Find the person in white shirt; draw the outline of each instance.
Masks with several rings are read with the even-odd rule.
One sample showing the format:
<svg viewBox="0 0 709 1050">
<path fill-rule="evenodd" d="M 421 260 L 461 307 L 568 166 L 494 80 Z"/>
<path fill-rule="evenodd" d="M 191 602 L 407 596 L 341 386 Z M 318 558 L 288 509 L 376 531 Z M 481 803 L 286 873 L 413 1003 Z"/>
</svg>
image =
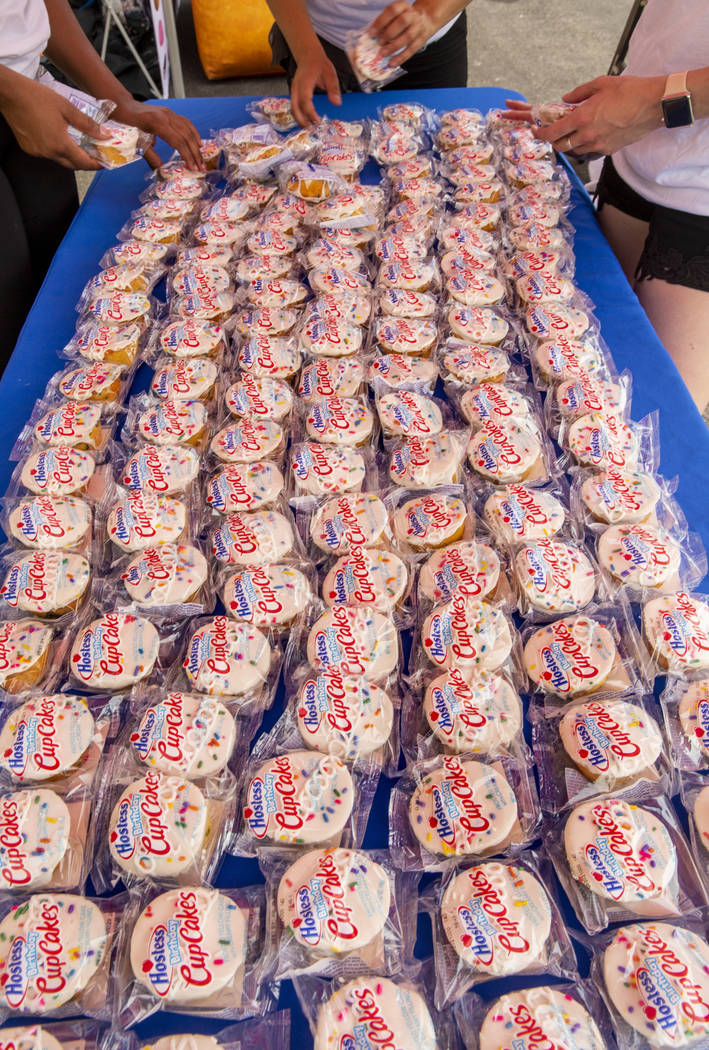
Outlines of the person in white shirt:
<svg viewBox="0 0 709 1050">
<path fill-rule="evenodd" d="M 274 60 L 285 68 L 289 83 L 293 113 L 302 126 L 318 123 L 320 119 L 313 103 L 313 91 L 324 91 L 334 105 L 340 104 L 342 91 L 359 91 L 359 85 L 344 50 L 348 31 L 360 32 L 371 24 L 373 34 L 394 66 L 403 66 L 405 73 L 386 86 L 396 90 L 414 90 L 439 87 L 465 87 L 467 82 L 467 28 L 465 10 L 470 0 L 394 0 L 388 4 L 381 0 L 267 0 L 276 21 L 270 37 Z"/>
<path fill-rule="evenodd" d="M 538 130 L 537 137 L 551 142 L 559 152 L 607 155 L 598 184 L 598 220 L 650 320 L 673 359 L 700 411 L 709 403 L 709 147 L 709 4 L 706 0 L 649 0 L 630 39 L 626 68 L 620 77 L 601 77 L 578 87 L 563 97 L 575 107 L 556 122 Z M 529 108 L 510 101 L 509 115 L 529 116 Z"/>
<path fill-rule="evenodd" d="M 37 81 L 41 53 L 45 53 L 77 86 L 95 97 L 116 102 L 113 118 L 161 138 L 180 152 L 190 167 L 201 168 L 200 137 L 192 123 L 169 109 L 138 103 L 108 69 L 90 43 L 65 0 L 0 0 L 0 217 L 5 237 L 5 250 L 0 255 L 0 373 L 8 360 L 23 322 L 55 252 L 77 208 L 74 169 L 96 170 L 100 165 L 68 135 L 68 125 L 90 135 L 101 137 L 100 127 L 62 95 Z M 153 149 L 146 151 L 146 159 L 154 168 L 160 161 Z"/>
</svg>

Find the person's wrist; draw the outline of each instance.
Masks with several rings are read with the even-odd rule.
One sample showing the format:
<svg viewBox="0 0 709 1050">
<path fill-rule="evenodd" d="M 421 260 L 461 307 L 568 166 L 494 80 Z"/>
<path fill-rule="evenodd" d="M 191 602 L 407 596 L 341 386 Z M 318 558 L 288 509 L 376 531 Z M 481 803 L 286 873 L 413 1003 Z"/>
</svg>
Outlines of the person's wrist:
<svg viewBox="0 0 709 1050">
<path fill-rule="evenodd" d="M 650 130 L 663 125 L 662 99 L 664 95 L 666 76 L 647 77 L 644 94 L 645 101 L 644 112 L 644 125 Z"/>
</svg>

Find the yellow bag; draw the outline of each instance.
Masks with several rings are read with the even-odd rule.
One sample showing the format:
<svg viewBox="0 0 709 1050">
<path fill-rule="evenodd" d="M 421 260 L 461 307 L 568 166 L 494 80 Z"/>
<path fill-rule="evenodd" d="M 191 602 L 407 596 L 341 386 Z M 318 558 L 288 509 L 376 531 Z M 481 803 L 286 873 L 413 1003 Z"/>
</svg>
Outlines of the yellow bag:
<svg viewBox="0 0 709 1050">
<path fill-rule="evenodd" d="M 240 76 L 253 76 L 283 72 L 278 66 L 273 67 L 268 35 L 274 20 L 265 0 L 192 0 L 192 8 L 197 45 L 203 70 L 209 79 L 219 79 Z"/>
</svg>

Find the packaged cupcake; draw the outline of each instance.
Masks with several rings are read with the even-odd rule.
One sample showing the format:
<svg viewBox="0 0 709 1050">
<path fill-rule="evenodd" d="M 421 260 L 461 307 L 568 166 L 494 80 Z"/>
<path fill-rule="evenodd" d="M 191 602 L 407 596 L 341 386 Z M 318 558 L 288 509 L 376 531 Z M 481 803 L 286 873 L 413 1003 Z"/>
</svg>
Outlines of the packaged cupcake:
<svg viewBox="0 0 709 1050">
<path fill-rule="evenodd" d="M 480 756 L 463 753 L 442 755 L 409 765 L 392 790 L 390 800 L 389 845 L 398 865 L 407 870 L 444 871 L 466 856 L 481 859 L 497 854 L 513 855 L 530 843 L 538 832 L 539 812 L 535 786 L 529 776 L 527 756 L 507 754 L 483 761 Z"/>
<path fill-rule="evenodd" d="M 629 606 L 620 602 L 614 606 L 590 605 L 581 613 L 556 619 L 544 626 L 523 630 L 523 662 L 526 673 L 548 708 L 561 707 L 571 700 L 610 695 L 616 698 L 643 690 L 649 680 L 650 671 Z"/>
<path fill-rule="evenodd" d="M 212 476 L 207 482 L 205 499 L 208 505 L 215 511 L 221 514 L 243 511 L 253 511 L 276 504 L 284 493 L 285 481 L 282 472 L 276 464 L 269 460 L 258 460 L 247 463 L 227 465 Z"/>
<path fill-rule="evenodd" d="M 671 769 L 665 738 L 648 702 L 639 696 L 625 700 L 603 697 L 571 705 L 563 714 L 550 716 L 533 704 L 530 710 L 533 746 L 538 769 L 542 806 L 549 812 L 557 812 L 588 798 L 621 792 L 625 798 L 637 801 L 670 791 Z"/>
<path fill-rule="evenodd" d="M 199 615 L 212 611 L 214 604 L 214 593 L 207 560 L 200 547 L 193 544 L 164 542 L 143 549 L 129 557 L 118 558 L 98 583 L 96 589 L 96 599 L 103 607 L 145 614 L 162 619 L 184 618 L 189 615 Z"/>
<path fill-rule="evenodd" d="M 80 790 L 89 793 L 99 768 L 105 747 L 118 732 L 120 703 L 100 695 L 83 697 L 66 693 L 48 694 L 30 690 L 18 698 L 6 697 L 0 709 L 0 776 L 5 787 L 47 786 L 67 797 L 72 796 Z"/>
<path fill-rule="evenodd" d="M 427 759 L 442 753 L 451 754 L 471 753 L 480 756 L 494 755 L 523 748 L 523 710 L 513 667 L 504 668 L 494 672 L 478 672 L 467 679 L 456 666 L 439 673 L 428 672 L 410 677 L 410 689 L 404 698 L 401 723 L 402 746 L 409 761 Z"/>
<path fill-rule="evenodd" d="M 644 639 L 653 661 L 661 673 L 665 671 L 682 676 L 693 676 L 709 669 L 709 596 L 676 591 L 664 596 L 646 600 L 642 608 L 642 631 Z"/>
<path fill-rule="evenodd" d="M 98 792 L 94 817 L 95 851 L 91 882 L 100 893 L 109 892 L 120 880 L 127 887 L 138 884 L 177 885 L 187 886 L 213 882 L 233 827 L 235 800 L 235 781 L 229 770 L 197 780 L 157 769 L 137 770 L 134 752 L 116 747 L 109 758 L 106 777 Z"/>
<path fill-rule="evenodd" d="M 196 885 L 183 887 L 158 894 L 153 891 L 136 893 L 125 921 L 127 933 L 125 951 L 129 983 L 120 1017 L 121 1025 L 129 1025 L 160 1010 L 229 1019 L 260 1016 L 276 1003 L 273 989 L 262 980 L 260 961 L 263 950 L 265 929 L 265 902 L 263 886 L 221 890 Z"/>
<path fill-rule="evenodd" d="M 707 978 L 709 951 L 704 926 L 685 920 L 681 925 L 671 921 L 653 921 L 624 926 L 599 938 L 591 971 L 612 1017 L 617 1043 L 628 1050 L 638 1050 L 642 1047 L 691 1046 L 704 1047 L 709 1035 L 706 1006 L 709 993 Z"/>
<path fill-rule="evenodd" d="M 660 697 L 673 767 L 683 770 L 703 770 L 709 763 L 709 677 L 699 677 L 688 680 L 670 675 Z"/>
<path fill-rule="evenodd" d="M 465 997 L 456 1003 L 455 1014 L 458 1025 L 467 1046 L 473 1050 L 491 1050 L 512 1042 L 521 1050 L 530 1050 L 540 1040 L 555 1046 L 561 1046 L 569 1043 L 580 1050 L 606 1050 L 614 1045 L 612 1028 L 601 998 L 592 981 L 575 979 L 572 983 L 524 987 L 508 992 L 490 1002 L 474 994 Z"/>
<path fill-rule="evenodd" d="M 239 856 L 253 856 L 265 846 L 296 848 L 301 855 L 303 847 L 332 847 L 355 848 L 361 845 L 379 776 L 379 768 L 373 763 L 361 763 L 350 768 L 338 757 L 311 750 L 274 752 L 275 738 L 269 735 L 260 738 L 243 773 L 240 785 L 237 817 L 230 851 Z"/>
<path fill-rule="evenodd" d="M 314 1036 L 314 1050 L 326 1050 L 330 1047 L 340 1045 L 355 1031 L 372 1044 L 381 1031 L 391 1032 L 392 1044 L 405 1050 L 453 1050 L 459 1043 L 451 1011 L 439 1014 L 434 1008 L 430 991 L 433 974 L 430 964 L 412 975 L 389 978 L 366 972 L 354 978 L 344 977 L 329 980 L 309 976 L 297 977 L 293 982 Z"/>
<path fill-rule="evenodd" d="M 168 691 L 154 687 L 138 687 L 130 697 L 130 707 L 120 739 L 120 745 L 131 754 L 138 776 L 153 770 L 192 780 L 216 778 L 226 769 L 237 770 L 241 756 L 248 743 L 253 726 L 247 711 L 230 700 L 199 693 Z"/>
<path fill-rule="evenodd" d="M 370 683 L 361 677 L 328 670 L 316 673 L 309 666 L 297 663 L 296 652 L 290 651 L 287 660 L 287 700 L 284 712 L 273 729 L 274 738 L 283 750 L 305 748 L 334 756 L 349 763 L 373 762 L 392 775 L 398 766 L 399 750 L 399 716 L 401 685 L 394 676 L 378 684 Z"/>
<path fill-rule="evenodd" d="M 29 614 L 55 623 L 63 617 L 69 615 L 77 615 L 89 597 L 91 586 L 91 569 L 89 560 L 81 553 L 68 550 L 46 550 L 20 551 L 14 549 L 0 560 L 0 608 L 8 615 Z"/>
<path fill-rule="evenodd" d="M 573 808 L 562 824 L 550 828 L 549 850 L 559 878 L 580 922 L 589 933 L 597 933 L 613 922 L 636 919 L 695 915 L 706 906 L 706 890 L 672 805 L 666 796 L 643 799 L 642 804 L 636 805 L 621 795 L 584 801 Z"/>
<path fill-rule="evenodd" d="M 520 975 L 545 974 L 572 979 L 576 976 L 576 959 L 553 889 L 553 879 L 549 863 L 532 852 L 522 854 L 513 861 L 494 860 L 472 865 L 468 862 L 445 873 L 426 889 L 422 902 L 432 921 L 436 978 L 435 1001 L 440 1009 L 459 1000 L 470 988 L 490 980 Z"/>
<path fill-rule="evenodd" d="M 161 643 L 163 647 L 163 659 L 166 659 L 167 635 L 162 640 L 153 624 L 143 617 L 115 611 L 105 613 L 79 627 L 72 643 L 67 663 L 67 669 L 75 682 L 83 689 L 92 692 L 120 691 L 129 688 L 142 680 L 150 677 L 156 664 L 160 667 Z"/>
<path fill-rule="evenodd" d="M 107 1022 L 120 1002 L 121 992 L 116 981 L 114 968 L 117 952 L 120 921 L 126 905 L 125 894 L 108 899 L 92 899 L 72 894 L 42 891 L 18 903 L 6 904 L 0 924 L 0 973 L 4 978 L 0 995 L 0 1008 L 5 1016 L 37 1015 L 62 1018 L 82 1014 Z M 54 934 L 51 940 L 46 936 L 49 928 Z"/>
<path fill-rule="evenodd" d="M 365 851 L 333 847 L 309 849 L 297 855 L 274 849 L 259 851 L 259 863 L 267 881 L 267 891 L 275 922 L 274 955 L 265 964 L 276 980 L 307 974 L 332 977 L 352 973 L 357 969 L 384 974 L 399 973 L 410 950 L 417 877 L 396 870 L 387 851 Z"/>
<path fill-rule="evenodd" d="M 192 620 L 182 659 L 173 666 L 170 683 L 172 689 L 198 692 L 240 703 L 253 700 L 263 707 L 269 707 L 277 682 L 280 669 L 280 651 L 274 646 L 270 633 L 243 621 L 236 621 L 224 615 Z"/>
</svg>

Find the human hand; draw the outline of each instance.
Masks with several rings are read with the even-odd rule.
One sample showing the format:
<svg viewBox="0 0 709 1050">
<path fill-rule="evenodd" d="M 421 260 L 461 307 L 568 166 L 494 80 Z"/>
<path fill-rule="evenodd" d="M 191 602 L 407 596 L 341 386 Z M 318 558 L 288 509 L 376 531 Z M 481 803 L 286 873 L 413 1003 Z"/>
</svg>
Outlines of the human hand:
<svg viewBox="0 0 709 1050">
<path fill-rule="evenodd" d="M 396 56 L 395 65 L 401 65 L 421 49 L 434 34 L 439 27 L 435 25 L 429 13 L 423 5 L 416 2 L 410 4 L 403 0 L 393 0 L 380 14 L 371 25 L 370 32 L 380 45 L 384 56 Z"/>
<path fill-rule="evenodd" d="M 181 116 L 168 108 L 141 103 L 131 97 L 121 101 L 110 115 L 112 119 L 137 128 L 146 133 L 162 139 L 180 153 L 190 170 L 204 170 L 205 165 L 200 152 L 200 136 L 193 124 L 186 118 Z M 163 163 L 156 151 L 151 148 L 145 152 L 144 157 L 152 168 L 157 168 Z"/>
<path fill-rule="evenodd" d="M 83 113 L 64 96 L 29 78 L 19 75 L 12 79 L 11 91 L 3 95 L 1 109 L 4 116 L 22 150 L 31 156 L 44 157 L 58 163 L 64 167 L 76 170 L 99 170 L 101 165 L 75 142 L 68 133 L 69 124 L 78 131 L 99 139 L 108 136 L 95 121 Z"/>
<path fill-rule="evenodd" d="M 665 77 L 603 76 L 582 85 L 563 96 L 563 101 L 576 106 L 573 110 L 558 120 L 535 131 L 536 138 L 551 142 L 559 152 L 571 152 L 579 154 L 611 154 L 640 139 L 662 125 L 660 101 L 664 90 Z"/>
<path fill-rule="evenodd" d="M 531 111 L 531 104 L 523 100 L 515 99 L 506 99 L 505 103 L 508 108 L 502 112 L 502 118 L 511 121 L 521 121 L 527 123 L 534 123 Z"/>
<path fill-rule="evenodd" d="M 316 88 L 324 89 L 330 102 L 335 105 L 341 105 L 341 95 L 338 77 L 334 65 L 327 57 L 321 45 L 317 43 L 303 58 L 299 58 L 291 87 L 291 107 L 295 118 L 302 127 L 306 127 L 318 124 L 321 119 L 313 105 L 313 94 Z"/>
</svg>

